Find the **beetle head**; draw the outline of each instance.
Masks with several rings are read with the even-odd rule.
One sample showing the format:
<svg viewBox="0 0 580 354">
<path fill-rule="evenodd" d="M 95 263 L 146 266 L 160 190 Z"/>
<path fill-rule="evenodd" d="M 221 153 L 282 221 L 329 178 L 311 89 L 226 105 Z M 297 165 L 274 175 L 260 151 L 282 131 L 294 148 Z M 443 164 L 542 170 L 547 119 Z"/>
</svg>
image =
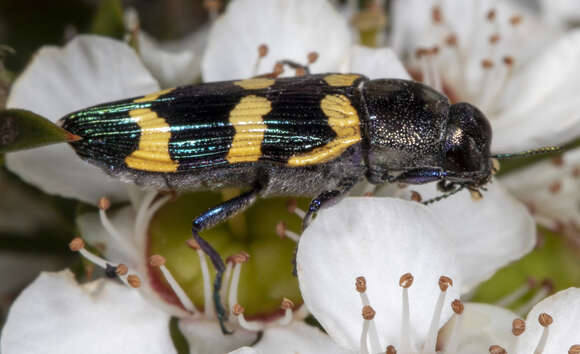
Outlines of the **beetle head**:
<svg viewBox="0 0 580 354">
<path fill-rule="evenodd" d="M 444 142 L 444 151 L 445 157 L 443 167 L 448 176 L 447 180 L 465 185 L 467 187 L 477 188 L 488 182 L 491 176 L 492 166 L 490 158 L 490 149 L 492 133 L 490 123 L 480 110 L 473 106 L 467 103 L 458 103 L 450 107 Z"/>
</svg>

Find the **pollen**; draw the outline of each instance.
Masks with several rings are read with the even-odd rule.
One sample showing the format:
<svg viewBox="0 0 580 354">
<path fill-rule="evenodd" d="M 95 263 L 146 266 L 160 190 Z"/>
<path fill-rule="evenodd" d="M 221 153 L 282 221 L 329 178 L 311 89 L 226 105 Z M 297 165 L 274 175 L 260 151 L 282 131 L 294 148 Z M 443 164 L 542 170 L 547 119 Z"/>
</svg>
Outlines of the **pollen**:
<svg viewBox="0 0 580 354">
<path fill-rule="evenodd" d="M 489 348 L 489 353 L 492 354 L 507 354 L 507 351 L 502 347 L 498 345 L 491 345 Z"/>
<path fill-rule="evenodd" d="M 363 293 L 366 292 L 367 289 L 366 278 L 362 276 L 356 278 L 356 284 L 355 282 L 356 289 L 359 293 Z"/>
<path fill-rule="evenodd" d="M 124 276 L 128 273 L 128 269 L 127 265 L 121 263 L 116 267 L 116 271 L 115 271 L 118 276 Z"/>
<path fill-rule="evenodd" d="M 525 332 L 526 327 L 525 323 L 526 322 L 521 319 L 517 318 L 518 319 L 514 319 L 512 323 L 512 331 L 513 335 L 518 336 Z"/>
<path fill-rule="evenodd" d="M 160 255 L 152 255 L 149 259 L 149 265 L 153 267 L 159 267 L 163 265 L 165 265 L 166 261 L 164 257 Z"/>
<path fill-rule="evenodd" d="M 285 310 L 292 309 L 293 309 L 295 305 L 294 304 L 291 300 L 287 298 L 283 298 L 281 305 L 281 309 Z"/>
<path fill-rule="evenodd" d="M 406 273 L 400 277 L 399 285 L 404 288 L 409 288 L 413 283 L 414 278 L 412 274 L 410 273 Z"/>
<path fill-rule="evenodd" d="M 397 352 L 394 346 L 390 345 L 386 348 L 386 354 L 397 354 Z"/>
<path fill-rule="evenodd" d="M 571 354 L 580 354 L 580 345 L 576 344 L 577 345 L 572 345 L 569 350 L 568 353 Z"/>
<path fill-rule="evenodd" d="M 138 288 L 141 286 L 141 282 L 140 278 L 136 275 L 135 274 L 131 274 L 127 276 L 127 281 L 130 286 L 134 288 Z"/>
<path fill-rule="evenodd" d="M 411 191 L 411 200 L 417 202 L 421 202 L 422 200 L 422 198 L 421 194 L 416 191 Z"/>
<path fill-rule="evenodd" d="M 369 305 L 367 305 L 363 307 L 362 311 L 362 315 L 363 319 L 368 320 L 373 320 L 376 314 L 375 310 Z"/>
<path fill-rule="evenodd" d="M 452 303 L 451 305 L 452 309 L 456 314 L 460 315 L 463 313 L 464 309 L 464 305 L 462 301 L 458 299 L 455 299 Z"/>
<path fill-rule="evenodd" d="M 111 204 L 110 200 L 108 198 L 104 197 L 103 197 L 99 199 L 98 204 L 98 208 L 101 210 L 106 211 L 110 208 Z"/>
<path fill-rule="evenodd" d="M 446 276 L 441 276 L 438 283 L 441 291 L 445 291 L 447 290 L 449 286 L 453 286 L 453 282 L 452 279 Z"/>
<path fill-rule="evenodd" d="M 541 313 L 538 318 L 539 323 L 544 327 L 548 327 L 549 326 L 553 323 L 553 319 L 549 314 L 545 313 Z"/>
<path fill-rule="evenodd" d="M 79 237 L 75 237 L 69 244 L 70 251 L 77 252 L 84 248 L 85 247 L 85 243 L 83 239 Z"/>
</svg>

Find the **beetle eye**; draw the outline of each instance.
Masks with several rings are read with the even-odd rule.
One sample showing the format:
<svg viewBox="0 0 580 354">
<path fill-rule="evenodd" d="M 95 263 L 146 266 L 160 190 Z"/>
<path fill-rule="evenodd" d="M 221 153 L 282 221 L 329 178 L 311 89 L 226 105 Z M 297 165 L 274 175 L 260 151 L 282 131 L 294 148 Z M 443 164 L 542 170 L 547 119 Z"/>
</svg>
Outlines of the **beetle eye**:
<svg viewBox="0 0 580 354">
<path fill-rule="evenodd" d="M 451 138 L 448 137 L 445 147 L 446 152 L 445 165 L 446 170 L 456 171 L 460 172 L 465 171 L 476 171 L 480 169 L 481 154 L 472 138 L 467 136 L 461 136 L 461 138 L 457 138 L 457 134 L 452 134 Z"/>
</svg>

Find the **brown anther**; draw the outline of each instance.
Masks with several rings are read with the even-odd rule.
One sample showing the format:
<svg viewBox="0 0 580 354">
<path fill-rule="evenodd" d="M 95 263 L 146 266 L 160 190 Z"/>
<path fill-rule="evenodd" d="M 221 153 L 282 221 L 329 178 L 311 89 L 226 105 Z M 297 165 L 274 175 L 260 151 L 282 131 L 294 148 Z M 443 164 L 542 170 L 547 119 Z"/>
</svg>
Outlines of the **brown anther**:
<svg viewBox="0 0 580 354">
<path fill-rule="evenodd" d="M 507 354 L 507 351 L 502 347 L 498 345 L 491 345 L 489 348 L 489 353 L 492 354 Z"/>
<path fill-rule="evenodd" d="M 572 176 L 575 178 L 580 178 L 580 167 L 574 167 L 573 171 L 572 172 Z"/>
<path fill-rule="evenodd" d="M 552 294 L 554 292 L 555 286 L 554 282 L 553 280 L 549 278 L 546 278 L 541 282 L 540 286 L 546 290 L 549 294 Z"/>
<path fill-rule="evenodd" d="M 413 283 L 414 278 L 412 274 L 410 273 L 406 273 L 400 277 L 399 285 L 404 288 L 409 288 Z"/>
<path fill-rule="evenodd" d="M 495 19 L 496 15 L 496 11 L 495 9 L 491 9 L 487 12 L 486 17 L 488 21 L 493 21 Z"/>
<path fill-rule="evenodd" d="M 317 52 L 313 51 L 309 53 L 308 52 L 307 59 L 309 64 L 315 63 L 319 57 L 319 54 Z"/>
<path fill-rule="evenodd" d="M 416 57 L 419 58 L 420 58 L 429 54 L 429 50 L 425 48 L 418 48 L 415 52 Z"/>
<path fill-rule="evenodd" d="M 564 159 L 562 155 L 559 155 L 554 157 L 550 160 L 552 164 L 558 167 L 560 167 L 564 165 Z"/>
<path fill-rule="evenodd" d="M 454 34 L 449 34 L 445 39 L 446 46 L 447 45 L 453 47 L 455 47 L 457 44 L 458 40 L 456 35 Z"/>
<path fill-rule="evenodd" d="M 501 38 L 499 34 L 494 34 L 489 37 L 489 42 L 492 44 L 497 44 L 500 40 Z"/>
<path fill-rule="evenodd" d="M 285 310 L 289 309 L 293 309 L 294 308 L 294 304 L 291 300 L 287 298 L 283 298 L 281 305 L 281 309 Z"/>
<path fill-rule="evenodd" d="M 440 7 L 438 6 L 434 6 L 432 9 L 432 19 L 435 24 L 440 24 L 442 21 L 442 12 Z"/>
<path fill-rule="evenodd" d="M 134 288 L 136 288 L 140 287 L 141 283 L 141 282 L 140 278 L 136 275 L 135 274 L 131 274 L 127 276 L 127 281 L 130 286 Z"/>
<path fill-rule="evenodd" d="M 515 61 L 513 57 L 509 56 L 504 56 L 503 58 L 503 62 L 506 66 L 511 67 L 512 67 Z"/>
<path fill-rule="evenodd" d="M 522 334 L 525 330 L 526 328 L 525 323 L 526 322 L 521 319 L 517 318 L 513 320 L 512 325 L 512 331 L 513 335 L 518 336 Z"/>
<path fill-rule="evenodd" d="M 166 264 L 165 263 L 166 261 L 164 257 L 160 255 L 151 255 L 149 259 L 149 265 L 152 267 L 159 267 Z"/>
<path fill-rule="evenodd" d="M 360 276 L 356 278 L 356 284 L 355 282 L 356 288 L 356 289 L 359 293 L 363 293 L 367 291 L 366 279 L 364 276 Z"/>
<path fill-rule="evenodd" d="M 452 309 L 456 314 L 460 315 L 463 313 L 464 309 L 464 305 L 462 301 L 458 299 L 455 299 L 451 304 Z"/>
<path fill-rule="evenodd" d="M 260 46 L 259 44 L 258 50 L 259 58 L 263 58 L 267 56 L 269 49 L 267 45 L 265 44 L 261 44 Z"/>
<path fill-rule="evenodd" d="M 515 16 L 510 17 L 509 21 L 512 26 L 516 26 L 520 24 L 522 22 L 523 18 L 522 16 L 517 15 Z"/>
<path fill-rule="evenodd" d="M 204 0 L 204 8 L 208 11 L 212 12 L 213 11 L 219 11 L 220 5 L 221 5 L 219 0 Z"/>
<path fill-rule="evenodd" d="M 236 303 L 233 307 L 232 311 L 235 316 L 239 316 L 239 315 L 244 313 L 245 309 L 241 305 L 237 304 Z"/>
<path fill-rule="evenodd" d="M 553 319 L 549 314 L 545 313 L 541 313 L 538 318 L 539 323 L 544 327 L 548 327 L 549 326 L 553 323 Z"/>
<path fill-rule="evenodd" d="M 249 260 L 250 256 L 249 254 L 243 251 L 240 252 L 231 256 L 231 261 L 236 264 L 243 263 L 247 262 Z"/>
<path fill-rule="evenodd" d="M 371 192 L 367 192 L 362 196 L 367 197 L 372 197 L 373 195 L 373 193 Z"/>
<path fill-rule="evenodd" d="M 411 200 L 416 202 L 420 202 L 422 201 L 422 197 L 421 194 L 416 191 L 411 191 Z"/>
<path fill-rule="evenodd" d="M 286 202 L 287 209 L 289 213 L 294 213 L 297 207 L 297 200 L 294 198 L 288 198 Z"/>
<path fill-rule="evenodd" d="M 104 197 L 103 197 L 99 199 L 98 204 L 98 208 L 104 211 L 106 211 L 110 208 L 111 204 L 110 200 L 108 198 Z"/>
<path fill-rule="evenodd" d="M 386 348 L 386 354 L 397 354 L 397 352 L 394 346 L 390 345 Z"/>
<path fill-rule="evenodd" d="M 561 189 L 562 185 L 560 181 L 554 181 L 549 187 L 549 191 L 553 194 L 557 194 Z"/>
<path fill-rule="evenodd" d="M 363 319 L 367 320 L 371 320 L 374 319 L 376 313 L 372 307 L 368 305 L 367 305 L 363 307 L 362 311 L 362 315 Z"/>
<path fill-rule="evenodd" d="M 445 291 L 447 290 L 449 286 L 453 286 L 453 283 L 452 279 L 446 276 L 441 276 L 439 279 L 438 283 L 441 291 Z"/>
<path fill-rule="evenodd" d="M 568 354 L 580 354 L 580 345 L 576 344 L 571 346 L 568 352 Z"/>
<path fill-rule="evenodd" d="M 284 239 L 286 236 L 286 223 L 283 221 L 279 221 L 276 225 L 276 233 L 280 238 Z"/>
<path fill-rule="evenodd" d="M 195 239 L 191 238 L 186 241 L 187 246 L 194 250 L 200 250 L 201 248 L 201 247 L 197 241 Z"/>
<path fill-rule="evenodd" d="M 74 252 L 78 252 L 79 251 L 85 247 L 85 243 L 83 239 L 79 237 L 75 237 L 69 244 L 69 249 Z"/>
<path fill-rule="evenodd" d="M 272 76 L 275 78 L 282 74 L 284 71 L 284 66 L 281 62 L 277 62 L 274 66 Z"/>
<path fill-rule="evenodd" d="M 438 46 L 436 46 L 432 47 L 429 51 L 429 54 L 432 55 L 436 55 L 438 54 L 440 49 L 439 48 Z"/>
<path fill-rule="evenodd" d="M 128 269 L 127 265 L 123 264 L 119 264 L 116 269 L 115 272 L 118 276 L 123 276 L 127 274 L 128 273 Z"/>
<path fill-rule="evenodd" d="M 301 67 L 299 67 L 295 69 L 295 76 L 297 77 L 301 77 L 306 76 L 307 73 L 305 69 Z"/>
<path fill-rule="evenodd" d="M 492 167 L 492 173 L 495 174 L 499 172 L 501 168 L 501 165 L 498 159 L 494 158 L 491 159 Z"/>
<path fill-rule="evenodd" d="M 477 201 L 484 199 L 482 193 L 478 190 L 472 189 L 474 190 L 470 190 L 470 193 L 472 200 Z"/>
<path fill-rule="evenodd" d="M 489 69 L 493 68 L 494 64 L 492 60 L 488 59 L 483 59 L 481 62 L 482 67 L 485 69 Z"/>
</svg>

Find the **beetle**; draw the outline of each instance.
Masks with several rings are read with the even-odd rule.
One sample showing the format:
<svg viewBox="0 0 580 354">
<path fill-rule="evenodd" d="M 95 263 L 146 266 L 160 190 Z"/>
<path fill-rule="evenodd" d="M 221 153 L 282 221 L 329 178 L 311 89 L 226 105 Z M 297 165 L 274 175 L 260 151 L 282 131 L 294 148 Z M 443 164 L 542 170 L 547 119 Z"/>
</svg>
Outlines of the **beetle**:
<svg viewBox="0 0 580 354">
<path fill-rule="evenodd" d="M 393 183 L 419 184 L 438 181 L 443 191 L 457 191 L 463 188 L 477 191 L 490 180 L 492 169 L 490 148 L 492 133 L 490 125 L 483 113 L 468 103 L 451 104 L 446 96 L 418 82 L 396 79 L 370 80 L 363 75 L 328 73 L 287 78 L 258 77 L 249 79 L 199 84 L 164 90 L 156 93 L 94 106 L 67 115 L 59 121 L 63 129 L 81 138 L 69 143 L 81 158 L 104 169 L 109 174 L 145 187 L 161 190 L 206 190 L 236 187 L 248 190 L 236 197 L 208 210 L 193 220 L 192 235 L 211 260 L 217 272 L 214 282 L 214 301 L 223 332 L 225 313 L 219 295 L 224 267 L 222 258 L 200 234 L 202 230 L 210 228 L 248 207 L 259 197 L 285 195 L 313 197 L 304 220 L 305 228 L 316 212 L 338 202 L 358 182 L 365 179 L 374 184 Z"/>
</svg>

